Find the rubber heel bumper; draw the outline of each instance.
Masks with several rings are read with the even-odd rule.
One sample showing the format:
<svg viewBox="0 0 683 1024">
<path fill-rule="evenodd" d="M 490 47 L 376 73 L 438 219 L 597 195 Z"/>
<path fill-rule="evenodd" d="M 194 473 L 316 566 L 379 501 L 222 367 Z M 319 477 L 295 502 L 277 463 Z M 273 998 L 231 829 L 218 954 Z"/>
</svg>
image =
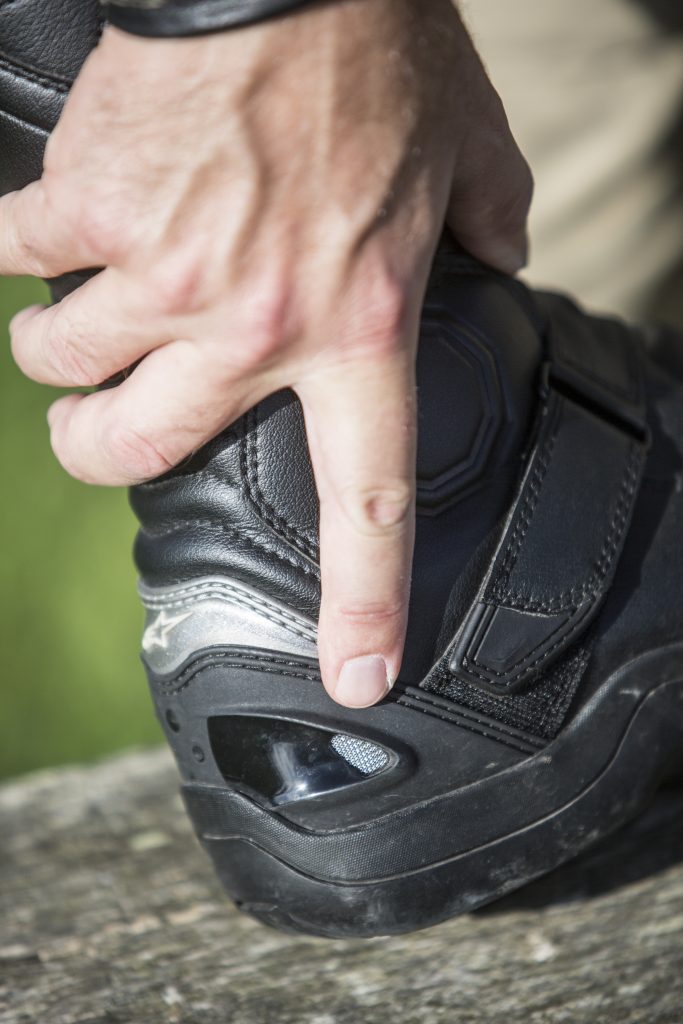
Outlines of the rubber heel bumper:
<svg viewBox="0 0 683 1024">
<path fill-rule="evenodd" d="M 294 678 L 280 697 L 290 708 L 279 717 L 273 706 L 273 682 L 261 673 L 227 672 L 224 665 L 204 666 L 203 686 L 193 694 L 156 695 L 162 718 L 171 709 L 175 729 L 181 713 L 189 730 L 191 769 L 184 754 L 178 757 L 184 775 L 183 794 L 188 812 L 228 894 L 241 908 L 274 927 L 328 937 L 366 937 L 406 932 L 431 925 L 489 902 L 560 865 L 635 816 L 662 779 L 683 770 L 683 652 L 678 647 L 640 658 L 605 682 L 588 713 L 578 717 L 552 744 L 532 754 L 515 751 L 481 734 L 482 753 L 498 747 L 501 759 L 487 777 L 466 780 L 466 766 L 445 765 L 432 720 L 422 736 L 427 715 L 403 703 L 404 693 L 361 716 L 333 706 L 320 690 Z M 290 744 L 288 766 L 267 774 L 267 744 L 259 746 L 252 775 L 247 764 L 241 780 L 225 778 L 224 750 L 210 737 L 216 723 L 237 718 L 261 723 L 265 731 L 273 721 L 283 722 L 294 738 L 300 725 L 315 741 L 307 767 L 317 779 L 333 778 L 331 789 L 317 784 L 299 798 L 279 782 L 292 779 L 297 763 L 296 742 Z M 386 752 L 390 762 L 360 781 L 319 772 L 330 750 L 320 736 L 355 736 L 364 721 L 361 741 Z M 450 739 L 453 762 L 465 729 L 451 721 L 440 720 Z M 275 761 L 282 767 L 285 746 L 280 743 Z M 482 774 L 480 758 L 472 775 Z"/>
</svg>

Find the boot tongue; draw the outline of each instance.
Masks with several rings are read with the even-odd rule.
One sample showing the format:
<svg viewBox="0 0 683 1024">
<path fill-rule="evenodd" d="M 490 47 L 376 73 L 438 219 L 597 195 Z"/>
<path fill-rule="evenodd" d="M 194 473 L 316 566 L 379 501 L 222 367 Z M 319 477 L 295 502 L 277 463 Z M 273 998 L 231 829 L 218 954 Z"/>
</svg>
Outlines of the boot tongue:
<svg viewBox="0 0 683 1024">
<path fill-rule="evenodd" d="M 417 471 L 417 526 L 408 638 L 401 677 L 407 682 L 418 682 L 430 667 L 444 640 L 451 639 L 453 625 L 466 610 L 504 521 L 523 467 L 523 453 L 537 406 L 537 380 L 543 354 L 541 322 L 530 293 L 522 285 L 486 269 L 450 246 L 442 246 L 436 261 L 424 309 L 417 365 L 419 416 Z"/>
</svg>

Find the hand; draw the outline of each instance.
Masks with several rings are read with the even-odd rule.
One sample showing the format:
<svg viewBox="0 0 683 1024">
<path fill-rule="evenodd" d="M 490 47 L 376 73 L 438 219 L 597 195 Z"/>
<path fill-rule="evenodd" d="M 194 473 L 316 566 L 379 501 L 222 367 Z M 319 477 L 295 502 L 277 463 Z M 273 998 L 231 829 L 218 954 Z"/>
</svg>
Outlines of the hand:
<svg viewBox="0 0 683 1024">
<path fill-rule="evenodd" d="M 126 381 L 115 389 L 61 398 L 49 412 L 55 455 L 71 474 L 90 483 L 129 485 L 168 470 L 268 394 L 288 385 L 303 404 L 321 506 L 322 601 L 318 647 L 325 686 L 340 703 L 363 707 L 379 701 L 399 672 L 405 632 L 414 522 L 415 397 L 414 366 L 419 317 L 431 260 L 446 216 L 461 244 L 485 261 L 511 273 L 523 265 L 531 177 L 509 131 L 501 105 L 449 0 L 334 0 L 261 25 L 190 40 L 142 40 L 109 28 L 82 70 L 47 149 L 42 180 L 0 201 L 0 272 L 52 276 L 85 267 L 106 268 L 54 307 L 24 310 L 11 325 L 13 353 L 22 371 L 38 382 L 70 387 L 97 384 L 141 359 Z"/>
</svg>

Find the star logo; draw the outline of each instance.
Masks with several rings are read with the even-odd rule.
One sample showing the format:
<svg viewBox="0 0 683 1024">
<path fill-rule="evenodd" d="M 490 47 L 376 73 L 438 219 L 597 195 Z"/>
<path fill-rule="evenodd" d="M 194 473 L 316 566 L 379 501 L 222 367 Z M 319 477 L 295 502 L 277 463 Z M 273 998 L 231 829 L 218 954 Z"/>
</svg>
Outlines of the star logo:
<svg viewBox="0 0 683 1024">
<path fill-rule="evenodd" d="M 168 649 L 169 637 L 173 630 L 182 622 L 189 618 L 193 613 L 192 611 L 174 616 L 170 615 L 163 609 L 144 631 L 142 642 L 143 650 L 148 653 L 154 648 Z"/>
</svg>

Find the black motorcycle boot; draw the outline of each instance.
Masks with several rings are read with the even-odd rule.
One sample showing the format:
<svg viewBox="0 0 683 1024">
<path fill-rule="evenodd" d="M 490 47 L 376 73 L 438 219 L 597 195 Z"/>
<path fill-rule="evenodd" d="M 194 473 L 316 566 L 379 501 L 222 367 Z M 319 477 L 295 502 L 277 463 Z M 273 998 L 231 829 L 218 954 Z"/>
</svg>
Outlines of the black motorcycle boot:
<svg viewBox="0 0 683 1024">
<path fill-rule="evenodd" d="M 420 418 L 417 535 L 407 650 L 400 681 L 380 707 L 350 711 L 329 700 L 318 678 L 315 643 L 319 590 L 316 499 L 299 405 L 287 391 L 263 402 L 184 465 L 132 493 L 141 526 L 136 551 L 147 618 L 142 647 L 155 705 L 179 765 L 187 810 L 226 888 L 239 905 L 271 925 L 328 936 L 370 936 L 423 927 L 492 900 L 562 863 L 636 815 L 660 781 L 681 770 L 683 743 L 683 612 L 681 605 L 683 498 L 683 386 L 673 358 L 666 371 L 647 356 L 643 334 L 615 321 L 589 318 L 562 297 L 534 295 L 521 285 L 477 266 L 445 241 L 435 264 L 423 317 L 418 364 Z M 96 10 L 50 0 L 0 7 L 0 122 L 3 189 L 19 186 L 39 174 L 41 149 L 80 62 L 98 34 Z"/>
<path fill-rule="evenodd" d="M 635 815 L 661 780 L 680 768 L 683 755 L 683 613 L 680 606 L 681 571 L 683 388 L 647 359 L 639 333 L 615 321 L 588 318 L 561 296 L 538 296 L 444 248 L 437 259 L 424 312 L 418 363 L 420 421 L 417 536 L 406 658 L 399 682 L 381 706 L 358 712 L 335 705 L 321 687 L 314 649 L 318 586 L 315 494 L 299 403 L 284 391 L 258 406 L 177 471 L 132 491 L 141 525 L 136 551 L 147 618 L 143 656 L 159 717 L 177 759 L 188 813 L 228 892 L 242 908 L 273 925 L 329 936 L 375 935 L 417 929 L 494 899 L 567 860 Z"/>
</svg>

